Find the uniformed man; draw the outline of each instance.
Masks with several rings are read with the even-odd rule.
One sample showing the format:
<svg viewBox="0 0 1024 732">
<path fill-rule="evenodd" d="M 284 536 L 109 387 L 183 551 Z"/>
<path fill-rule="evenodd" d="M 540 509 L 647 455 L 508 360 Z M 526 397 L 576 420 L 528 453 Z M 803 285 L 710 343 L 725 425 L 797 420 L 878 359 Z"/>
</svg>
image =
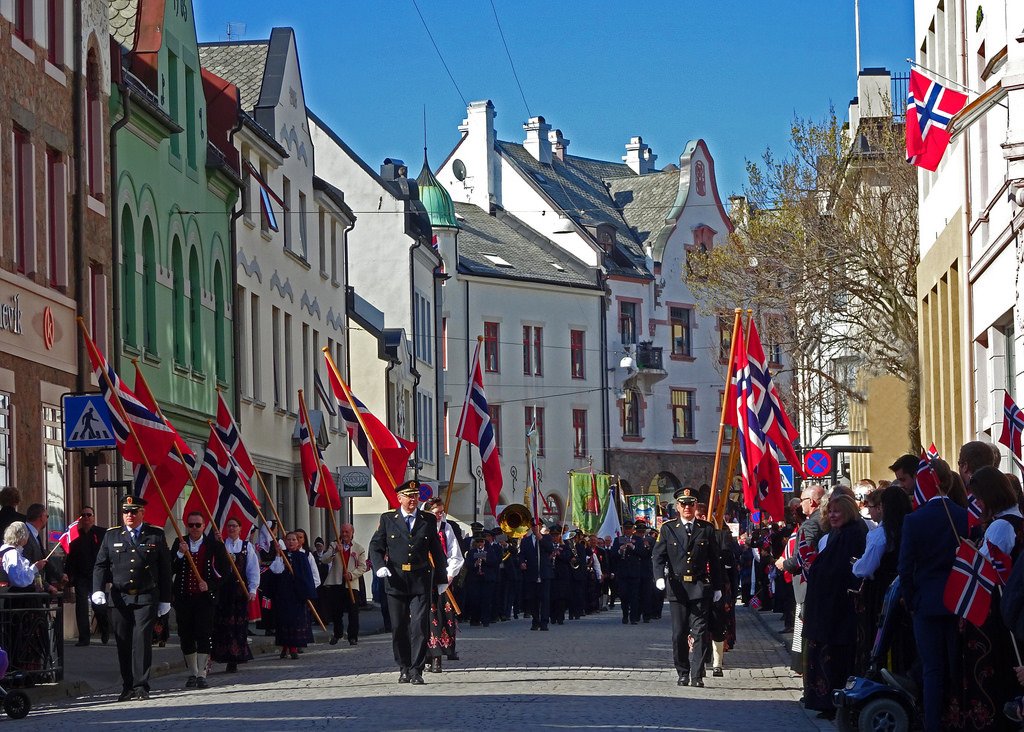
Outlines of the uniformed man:
<svg viewBox="0 0 1024 732">
<path fill-rule="evenodd" d="M 224 544 L 215 534 L 205 535 L 206 521 L 198 511 L 186 515 L 187 538 L 179 540 L 176 552 L 172 560 L 173 580 L 172 603 L 175 610 L 179 640 L 189 674 L 185 687 L 207 689 L 207 663 L 210 652 L 218 590 L 224 577 L 237 581 L 230 567 Z"/>
<path fill-rule="evenodd" d="M 665 522 L 653 552 L 652 563 L 657 589 L 666 589 L 672 617 L 673 658 L 678 677 L 678 685 L 704 687 L 705 640 L 710 603 L 721 598 L 721 573 L 717 533 L 712 524 L 696 519 L 697 492 L 690 488 L 681 488 L 674 493 L 678 519 Z M 689 645 L 688 637 L 693 637 L 692 650 Z"/>
<path fill-rule="evenodd" d="M 447 589 L 446 556 L 439 539 L 437 521 L 433 514 L 418 510 L 419 484 L 414 480 L 405 483 L 398 490 L 399 509 L 381 514 L 379 525 L 370 542 L 369 551 L 376 575 L 384 580 L 393 632 L 393 652 L 400 669 L 399 683 L 423 684 L 423 671 L 426 659 L 432 586 L 437 584 L 439 596 Z"/>
<path fill-rule="evenodd" d="M 622 610 L 622 624 L 638 624 L 641 616 L 640 598 L 641 566 L 641 554 L 637 549 L 638 541 L 634 535 L 634 523 L 628 520 L 623 523 L 623 535 L 615 538 L 611 548 L 612 572 L 616 583 Z"/>
<path fill-rule="evenodd" d="M 171 596 L 171 569 L 170 554 L 162 529 L 143 523 L 145 500 L 129 495 L 121 505 L 124 525 L 112 528 L 105 534 L 94 565 L 92 602 L 96 605 L 107 604 L 105 589 L 109 583 L 113 626 L 123 687 L 119 701 L 149 699 L 149 680 L 152 658 L 152 634 L 157 615 L 169 612 Z"/>
<path fill-rule="evenodd" d="M 531 631 L 548 631 L 551 596 L 551 582 L 554 576 L 554 569 L 552 558 L 554 548 L 549 529 L 535 520 L 531 532 L 521 540 L 519 553 L 524 605 L 531 618 Z"/>
</svg>

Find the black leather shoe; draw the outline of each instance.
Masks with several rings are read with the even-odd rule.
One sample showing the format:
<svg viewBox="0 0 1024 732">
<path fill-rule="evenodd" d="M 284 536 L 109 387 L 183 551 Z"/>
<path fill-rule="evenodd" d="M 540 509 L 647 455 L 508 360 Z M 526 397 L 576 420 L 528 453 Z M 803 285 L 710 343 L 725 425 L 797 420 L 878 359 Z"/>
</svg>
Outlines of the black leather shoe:
<svg viewBox="0 0 1024 732">
<path fill-rule="evenodd" d="M 724 675 L 722 668 L 718 667 L 717 667 L 713 669 L 712 675 L 715 677 L 723 677 Z"/>
<path fill-rule="evenodd" d="M 74 644 L 77 647 L 86 647 L 90 645 L 90 641 L 88 640 L 80 640 Z"/>
<path fill-rule="evenodd" d="M 109 633 L 105 632 L 103 632 L 101 637 L 101 641 L 104 645 L 108 644 L 109 640 Z"/>
<path fill-rule="evenodd" d="M 237 663 L 233 662 L 228 662 L 226 668 L 226 673 L 234 673 L 238 671 Z"/>
<path fill-rule="evenodd" d="M 329 645 L 333 646 L 337 644 L 339 639 L 337 636 L 332 636 L 330 640 L 329 641 Z"/>
<path fill-rule="evenodd" d="M 689 686 L 689 678 L 685 676 L 679 676 L 677 682 L 677 686 Z"/>
<path fill-rule="evenodd" d="M 420 672 L 413 672 L 410 679 L 410 683 L 413 685 L 424 685 L 425 682 Z"/>
<path fill-rule="evenodd" d="M 127 701 L 131 699 L 133 695 L 133 689 L 124 689 L 121 693 L 118 698 L 118 702 L 122 702 Z"/>
<path fill-rule="evenodd" d="M 539 630 L 540 626 L 538 625 L 531 625 L 530 631 L 535 631 Z"/>
<path fill-rule="evenodd" d="M 209 688 L 208 680 L 204 677 L 198 677 L 196 681 L 196 689 L 205 689 Z"/>
<path fill-rule="evenodd" d="M 622 624 L 628 624 L 629 622 L 628 617 L 623 617 L 622 620 Z"/>
<path fill-rule="evenodd" d="M 699 688 L 704 688 L 704 683 L 701 679 L 691 680 L 691 686 Z"/>
<path fill-rule="evenodd" d="M 403 668 L 400 672 L 398 683 L 410 683 L 410 673 L 408 669 Z"/>
<path fill-rule="evenodd" d="M 195 688 L 197 685 L 197 677 L 194 675 L 190 675 L 185 683 L 185 688 Z"/>
<path fill-rule="evenodd" d="M 539 629 L 541 631 L 548 631 L 549 629 L 547 625 L 541 625 Z"/>
<path fill-rule="evenodd" d="M 131 698 L 134 700 L 149 700 L 149 691 L 142 687 L 140 687 L 133 690 Z"/>
</svg>

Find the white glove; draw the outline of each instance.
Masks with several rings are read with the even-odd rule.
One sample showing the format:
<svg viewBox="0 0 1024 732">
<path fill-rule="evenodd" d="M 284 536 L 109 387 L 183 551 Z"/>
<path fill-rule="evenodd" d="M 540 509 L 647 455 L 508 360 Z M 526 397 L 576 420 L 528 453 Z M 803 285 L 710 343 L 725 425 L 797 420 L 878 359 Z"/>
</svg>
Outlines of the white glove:
<svg viewBox="0 0 1024 732">
<path fill-rule="evenodd" d="M 93 605 L 101 606 L 106 604 L 106 596 L 104 592 L 100 591 L 97 591 L 91 594 L 91 601 Z"/>
<path fill-rule="evenodd" d="M 660 591 L 666 590 L 666 582 L 664 578 L 658 578 L 655 582 L 656 588 Z"/>
<path fill-rule="evenodd" d="M 445 593 L 449 586 L 449 584 L 447 583 L 443 583 L 437 586 L 437 588 L 438 594 L 440 595 Z"/>
<path fill-rule="evenodd" d="M 171 603 L 167 602 L 162 602 L 158 604 L 158 615 L 161 616 L 165 615 L 169 613 L 171 609 Z"/>
<path fill-rule="evenodd" d="M 722 591 L 720 590 L 716 590 L 713 595 L 713 602 L 717 603 L 721 600 L 722 596 Z"/>
<path fill-rule="evenodd" d="M 390 570 L 386 567 L 380 567 L 375 573 L 378 578 L 385 578 L 391 576 Z"/>
</svg>

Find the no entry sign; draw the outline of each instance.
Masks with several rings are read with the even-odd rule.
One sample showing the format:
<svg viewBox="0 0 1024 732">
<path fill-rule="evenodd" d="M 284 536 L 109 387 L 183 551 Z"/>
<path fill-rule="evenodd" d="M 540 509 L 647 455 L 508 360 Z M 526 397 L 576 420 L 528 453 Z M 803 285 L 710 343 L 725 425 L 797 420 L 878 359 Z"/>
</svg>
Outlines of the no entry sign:
<svg viewBox="0 0 1024 732">
<path fill-rule="evenodd" d="M 831 453 L 826 450 L 820 449 L 815 449 L 808 452 L 805 456 L 805 469 L 808 475 L 820 478 L 828 475 L 831 473 L 833 465 Z"/>
</svg>

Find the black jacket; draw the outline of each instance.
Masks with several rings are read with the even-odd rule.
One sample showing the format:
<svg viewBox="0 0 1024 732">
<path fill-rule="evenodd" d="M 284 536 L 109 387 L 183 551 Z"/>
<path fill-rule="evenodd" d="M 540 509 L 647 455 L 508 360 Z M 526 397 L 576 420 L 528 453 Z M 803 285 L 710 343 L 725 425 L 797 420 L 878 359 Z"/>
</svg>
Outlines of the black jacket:
<svg viewBox="0 0 1024 732">
<path fill-rule="evenodd" d="M 538 569 L 540 580 L 550 580 L 554 578 L 554 569 L 551 558 L 555 546 L 549 535 L 542 535 L 539 540 L 539 553 L 537 539 L 532 533 L 520 540 L 519 554 L 521 565 L 525 565 L 523 572 L 523 583 L 538 582 Z"/>
<path fill-rule="evenodd" d="M 375 570 L 386 566 L 392 575 L 385 579 L 386 593 L 394 595 L 411 595 L 430 594 L 433 586 L 445 583 L 447 560 L 440 542 L 436 518 L 431 512 L 417 511 L 411 533 L 399 509 L 381 514 L 379 525 L 368 546 L 368 552 Z"/>
<path fill-rule="evenodd" d="M 201 552 L 203 557 L 197 564 L 199 573 L 208 586 L 208 594 L 215 597 L 222 583 L 226 579 L 233 582 L 237 582 L 230 567 L 225 545 L 211 536 L 205 536 L 202 540 Z M 179 603 L 188 599 L 187 582 L 193 571 L 187 558 L 183 556 L 179 557 L 178 545 L 175 545 L 172 555 L 172 569 L 173 579 L 172 594 L 174 603 Z"/>
<path fill-rule="evenodd" d="M 70 542 L 69 549 L 64 565 L 64 570 L 71 583 L 86 582 L 92 584 L 93 570 L 100 547 L 107 530 L 106 528 L 94 525 L 89 531 L 81 534 Z"/>
<path fill-rule="evenodd" d="M 714 591 L 723 589 L 718 535 L 713 525 L 700 519 L 694 520 L 692 535 L 688 538 L 681 518 L 664 523 L 653 551 L 652 565 L 655 578 L 667 577 L 668 599 L 679 602 L 704 598 Z"/>
<path fill-rule="evenodd" d="M 171 560 L 164 533 L 160 528 L 147 524 L 142 524 L 137 545 L 133 542 L 129 531 L 124 527 L 120 526 L 109 529 L 104 536 L 97 555 L 93 573 L 93 592 L 105 590 L 106 584 L 111 583 L 111 594 L 114 605 L 142 605 L 171 601 Z"/>
</svg>

